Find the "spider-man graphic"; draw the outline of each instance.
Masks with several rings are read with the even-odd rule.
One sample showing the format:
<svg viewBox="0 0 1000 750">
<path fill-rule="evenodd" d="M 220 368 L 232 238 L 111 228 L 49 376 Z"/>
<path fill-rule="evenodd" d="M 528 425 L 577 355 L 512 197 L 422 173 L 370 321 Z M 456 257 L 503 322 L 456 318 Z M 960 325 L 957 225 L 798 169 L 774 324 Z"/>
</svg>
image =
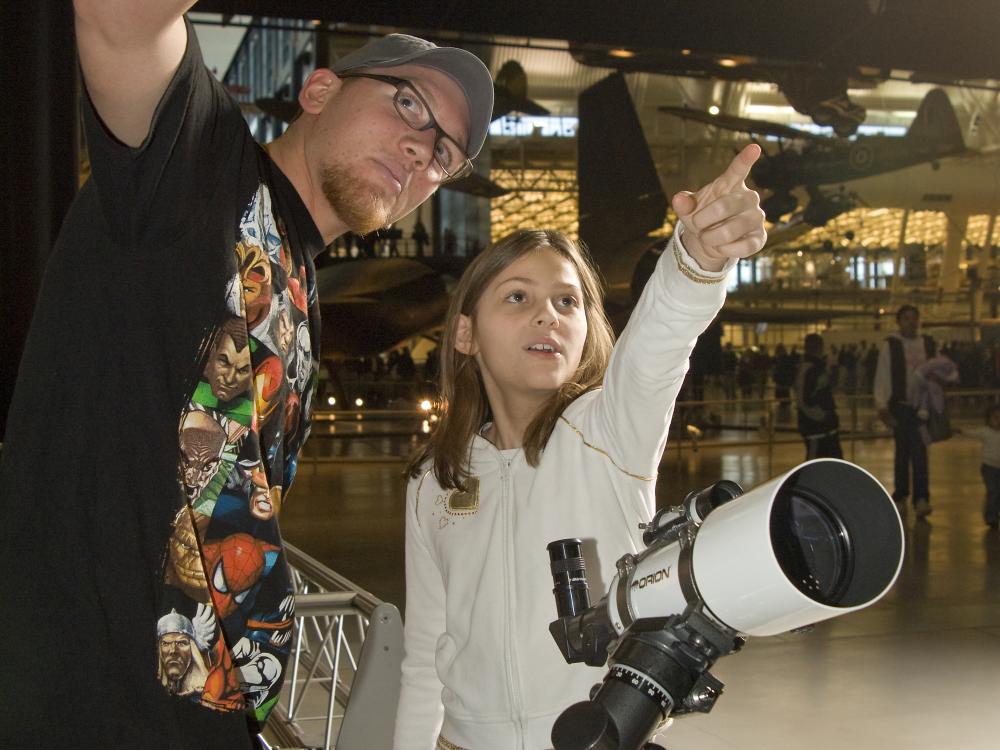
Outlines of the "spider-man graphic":
<svg viewBox="0 0 1000 750">
<path fill-rule="evenodd" d="M 218 616 L 223 619 L 239 610 L 248 611 L 253 603 L 253 598 L 262 580 L 276 563 L 280 548 L 257 539 L 245 533 L 236 533 L 216 542 L 206 542 L 203 547 L 210 591 Z"/>
<path fill-rule="evenodd" d="M 232 654 L 236 665 L 243 673 L 243 689 L 251 692 L 251 703 L 256 717 L 263 722 L 273 703 L 273 698 L 280 689 L 283 662 L 277 655 L 286 654 L 292 631 L 293 597 L 289 591 L 273 609 L 269 606 L 261 612 L 255 601 L 266 578 L 276 563 L 281 548 L 244 533 L 235 533 L 217 541 L 203 543 L 209 591 L 228 643 L 237 643 Z M 216 705 L 223 706 L 245 698 L 232 693 L 234 675 L 229 651 L 220 655 L 227 667 L 206 681 L 205 693 Z"/>
</svg>

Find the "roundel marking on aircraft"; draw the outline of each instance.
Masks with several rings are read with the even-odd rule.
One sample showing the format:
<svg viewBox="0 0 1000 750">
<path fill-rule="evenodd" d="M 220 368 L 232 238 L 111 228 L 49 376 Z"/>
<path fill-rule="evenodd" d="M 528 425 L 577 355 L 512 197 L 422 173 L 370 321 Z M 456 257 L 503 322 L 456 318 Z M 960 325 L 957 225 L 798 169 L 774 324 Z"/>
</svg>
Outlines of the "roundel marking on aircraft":
<svg viewBox="0 0 1000 750">
<path fill-rule="evenodd" d="M 872 147 L 866 144 L 856 144 L 850 148 L 848 156 L 848 162 L 851 168 L 856 171 L 866 171 L 872 167 L 874 160 L 874 153 Z"/>
</svg>

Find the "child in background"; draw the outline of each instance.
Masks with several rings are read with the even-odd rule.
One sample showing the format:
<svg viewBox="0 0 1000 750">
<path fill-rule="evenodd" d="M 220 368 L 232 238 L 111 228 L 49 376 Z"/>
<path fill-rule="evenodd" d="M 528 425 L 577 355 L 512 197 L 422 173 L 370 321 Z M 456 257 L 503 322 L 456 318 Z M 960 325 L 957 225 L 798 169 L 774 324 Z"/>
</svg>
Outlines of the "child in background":
<svg viewBox="0 0 1000 750">
<path fill-rule="evenodd" d="M 986 495 L 983 510 L 984 522 L 995 531 L 1000 525 L 1000 404 L 992 404 L 985 413 L 985 426 L 960 430 L 961 434 L 980 440 L 982 444 L 982 459 L 981 472 L 986 490 Z"/>
<path fill-rule="evenodd" d="M 411 461 L 406 508 L 406 577 L 405 654 L 394 749 L 549 749 L 552 724 L 566 706 L 588 698 L 590 686 L 603 680 L 606 669 L 566 664 L 547 630 L 555 615 L 546 545 L 556 538 L 582 537 L 598 558 L 589 572 L 596 600 L 611 581 L 619 556 L 643 550 L 639 524 L 650 520 L 655 506 L 655 481 L 673 408 L 695 340 L 720 310 L 725 296 L 724 279 L 734 260 L 758 252 L 766 237 L 757 195 L 743 183 L 760 150 L 752 144 L 736 157 L 726 172 L 696 194 L 680 193 L 672 201 L 680 221 L 616 347 L 604 313 L 599 278 L 578 245 L 557 231 L 521 230 L 494 244 L 471 263 L 453 293 L 441 346 L 442 418 L 427 447 Z"/>
</svg>

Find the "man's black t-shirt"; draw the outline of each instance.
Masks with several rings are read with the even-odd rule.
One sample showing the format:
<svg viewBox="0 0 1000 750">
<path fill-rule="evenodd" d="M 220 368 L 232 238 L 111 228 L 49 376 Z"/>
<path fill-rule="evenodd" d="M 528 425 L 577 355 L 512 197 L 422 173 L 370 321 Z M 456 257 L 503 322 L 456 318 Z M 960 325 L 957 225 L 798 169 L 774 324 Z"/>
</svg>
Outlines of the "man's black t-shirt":
<svg viewBox="0 0 1000 750">
<path fill-rule="evenodd" d="M 19 375 L 0 467 L 4 532 L 0 593 L 5 619 L 0 647 L 8 687 L 0 704 L 0 747 L 245 748 L 277 699 L 292 635 L 292 588 L 276 520 L 306 434 L 318 363 L 319 326 L 312 258 L 324 248 L 318 230 L 293 187 L 251 137 L 237 105 L 206 70 L 190 24 L 188 49 L 156 112 L 147 140 L 135 150 L 112 139 L 89 106 L 85 113 L 93 174 L 70 209 L 48 266 Z"/>
</svg>

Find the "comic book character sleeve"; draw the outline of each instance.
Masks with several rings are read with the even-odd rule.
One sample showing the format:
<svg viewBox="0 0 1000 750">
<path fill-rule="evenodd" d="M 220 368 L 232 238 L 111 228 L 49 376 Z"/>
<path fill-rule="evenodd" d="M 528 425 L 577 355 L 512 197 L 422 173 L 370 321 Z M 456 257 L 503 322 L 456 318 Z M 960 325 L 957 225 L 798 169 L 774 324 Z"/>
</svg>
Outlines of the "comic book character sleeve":
<svg viewBox="0 0 1000 750">
<path fill-rule="evenodd" d="M 225 289 L 226 312 L 204 339 L 197 358 L 200 377 L 178 422 L 178 480 L 183 497 L 168 551 L 164 582 L 163 617 L 174 611 L 194 622 L 200 605 L 210 608 L 215 626 L 214 637 L 202 637 L 207 674 L 199 690 L 178 691 L 174 694 L 220 710 L 245 709 L 252 720 L 263 725 L 280 692 L 292 637 L 294 591 L 277 524 L 285 490 L 293 476 L 297 453 L 308 430 L 308 406 L 318 366 L 304 293 L 307 283 L 302 266 L 292 260 L 287 240 L 274 216 L 269 190 L 262 183 L 241 219 L 238 240 L 233 251 L 233 275 Z M 202 613 L 201 623 L 207 628 L 208 617 Z"/>
</svg>

